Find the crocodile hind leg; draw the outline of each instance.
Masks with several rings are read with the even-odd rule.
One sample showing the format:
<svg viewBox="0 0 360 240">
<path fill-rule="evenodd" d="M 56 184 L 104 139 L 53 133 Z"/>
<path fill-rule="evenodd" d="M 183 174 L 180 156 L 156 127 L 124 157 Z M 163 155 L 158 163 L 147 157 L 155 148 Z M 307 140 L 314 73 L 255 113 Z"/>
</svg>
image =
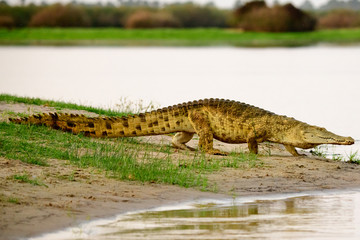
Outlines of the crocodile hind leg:
<svg viewBox="0 0 360 240">
<path fill-rule="evenodd" d="M 198 111 L 194 111 L 189 114 L 189 119 L 191 123 L 199 137 L 199 146 L 200 150 L 213 155 L 227 155 L 226 153 L 219 151 L 221 150 L 215 149 L 213 147 L 213 132 L 211 128 L 210 123 L 205 114 Z"/>
<path fill-rule="evenodd" d="M 184 150 L 189 150 L 194 151 L 195 149 L 185 145 L 185 144 L 191 140 L 194 134 L 195 133 L 183 132 L 179 132 L 173 137 L 172 141 L 172 145 L 177 148 Z"/>
</svg>

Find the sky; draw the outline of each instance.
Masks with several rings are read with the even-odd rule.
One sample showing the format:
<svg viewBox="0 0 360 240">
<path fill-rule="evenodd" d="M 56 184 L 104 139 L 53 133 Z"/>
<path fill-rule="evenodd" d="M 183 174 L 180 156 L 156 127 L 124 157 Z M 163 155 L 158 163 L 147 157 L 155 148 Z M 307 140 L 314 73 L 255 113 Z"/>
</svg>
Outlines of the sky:
<svg viewBox="0 0 360 240">
<path fill-rule="evenodd" d="M 217 7 L 224 8 L 231 8 L 234 4 L 235 0 L 191 0 L 194 2 L 201 3 L 199 4 L 204 4 L 210 2 L 214 2 Z M 278 2 L 282 3 L 286 3 L 290 2 L 297 6 L 301 5 L 305 0 L 278 0 Z M 77 0 L 77 1 L 81 2 L 94 3 L 101 1 L 99 2 L 105 3 L 109 1 L 113 2 L 117 2 L 117 0 Z M 329 1 L 330 0 L 310 0 L 313 4 L 315 6 L 319 6 Z M 170 3 L 175 1 L 178 2 L 186 2 L 190 0 L 158 0 L 158 2 L 166 3 Z M 45 2 L 51 3 L 55 2 L 59 2 L 66 3 L 72 1 L 70 0 L 44 0 Z M 20 3 L 21 0 L 5 0 L 9 3 L 12 4 L 16 4 Z M 27 2 L 32 2 L 39 3 L 43 1 L 43 0 L 25 0 Z M 275 0 L 265 0 L 270 4 Z M 153 0 L 149 0 L 147 1 L 151 1 Z"/>
</svg>

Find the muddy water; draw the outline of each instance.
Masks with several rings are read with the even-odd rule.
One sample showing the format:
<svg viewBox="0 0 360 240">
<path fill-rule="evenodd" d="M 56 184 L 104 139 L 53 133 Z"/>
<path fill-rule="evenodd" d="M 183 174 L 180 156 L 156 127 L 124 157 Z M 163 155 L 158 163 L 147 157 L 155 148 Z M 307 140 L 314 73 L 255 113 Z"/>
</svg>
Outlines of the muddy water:
<svg viewBox="0 0 360 240">
<path fill-rule="evenodd" d="M 169 239 L 173 240 L 180 239 L 360 239 L 360 189 L 348 191 L 324 192 L 274 195 L 259 197 L 253 197 L 237 198 L 221 201 L 210 200 L 160 208 L 147 211 L 124 214 L 110 220 L 95 221 L 89 224 L 33 239 L 53 239 L 100 239 L 148 239 L 153 240 Z"/>
</svg>

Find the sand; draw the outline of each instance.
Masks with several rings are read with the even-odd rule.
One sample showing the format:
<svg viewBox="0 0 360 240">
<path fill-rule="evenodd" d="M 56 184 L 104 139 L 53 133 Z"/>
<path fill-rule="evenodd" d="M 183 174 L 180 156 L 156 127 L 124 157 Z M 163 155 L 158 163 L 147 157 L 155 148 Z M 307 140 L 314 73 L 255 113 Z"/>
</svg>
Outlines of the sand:
<svg viewBox="0 0 360 240">
<path fill-rule="evenodd" d="M 83 169 L 75 166 L 64 160 L 48 159 L 49 166 L 45 167 L 24 163 L 18 160 L 0 158 L 0 240 L 25 238 L 77 225 L 82 222 L 112 216 L 129 211 L 145 209 L 187 201 L 211 198 L 217 199 L 242 196 L 297 192 L 330 189 L 340 189 L 360 187 L 360 166 L 352 164 L 313 157 L 314 156 L 293 157 L 279 145 L 270 145 L 272 155 L 267 155 L 268 146 L 261 145 L 260 159 L 265 163 L 260 167 L 254 168 L 225 169 L 208 175 L 209 183 L 215 185 L 217 192 L 204 192 L 194 189 L 188 189 L 169 185 L 116 180 L 107 177 L 105 173 L 91 168 Z M 55 110 L 45 106 L 32 106 L 24 104 L 8 104 L 0 102 L 0 121 L 6 121 L 7 112 L 46 112 Z M 14 180 L 11 176 L 26 172 L 32 177 L 40 180 L 44 185 L 34 185 Z M 172 139 L 168 136 L 146 137 L 144 141 L 167 144 Z M 234 147 L 247 149 L 245 145 L 232 145 L 216 142 L 216 147 L 227 152 Z M 198 140 L 191 140 L 190 146 L 196 147 Z M 177 151 L 178 157 L 188 157 L 181 151 Z M 15 197 L 12 202 L 8 200 Z"/>
</svg>

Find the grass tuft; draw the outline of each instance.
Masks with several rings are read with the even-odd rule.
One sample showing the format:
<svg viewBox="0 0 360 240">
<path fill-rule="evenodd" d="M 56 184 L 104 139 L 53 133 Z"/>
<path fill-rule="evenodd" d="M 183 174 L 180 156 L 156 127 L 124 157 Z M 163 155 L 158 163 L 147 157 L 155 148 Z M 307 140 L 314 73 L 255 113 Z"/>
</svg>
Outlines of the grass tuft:
<svg viewBox="0 0 360 240">
<path fill-rule="evenodd" d="M 360 164 L 360 154 L 359 156 L 358 151 L 354 152 L 351 152 L 348 156 L 348 160 L 350 163 L 359 164 Z"/>
<path fill-rule="evenodd" d="M 39 180 L 36 178 L 31 178 L 28 174 L 25 174 L 21 175 L 13 175 L 13 179 L 18 181 L 20 182 L 27 183 L 31 184 L 35 186 L 43 186 L 48 187 L 47 185 L 43 183 Z"/>
</svg>

